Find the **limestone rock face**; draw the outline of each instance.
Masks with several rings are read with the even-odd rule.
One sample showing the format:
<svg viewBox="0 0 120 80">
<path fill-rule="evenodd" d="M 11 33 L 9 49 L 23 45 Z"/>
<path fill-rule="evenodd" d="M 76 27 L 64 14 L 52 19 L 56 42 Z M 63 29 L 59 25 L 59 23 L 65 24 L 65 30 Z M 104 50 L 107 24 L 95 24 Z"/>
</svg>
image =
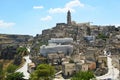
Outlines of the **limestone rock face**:
<svg viewBox="0 0 120 80">
<path fill-rule="evenodd" d="M 32 36 L 26 35 L 19 35 L 11 34 L 13 35 L 7 34 L 0 34 L 0 44 L 11 44 L 12 42 L 12 44 L 16 43 L 14 44 L 18 43 L 27 42 L 31 37 L 32 39 Z"/>
</svg>

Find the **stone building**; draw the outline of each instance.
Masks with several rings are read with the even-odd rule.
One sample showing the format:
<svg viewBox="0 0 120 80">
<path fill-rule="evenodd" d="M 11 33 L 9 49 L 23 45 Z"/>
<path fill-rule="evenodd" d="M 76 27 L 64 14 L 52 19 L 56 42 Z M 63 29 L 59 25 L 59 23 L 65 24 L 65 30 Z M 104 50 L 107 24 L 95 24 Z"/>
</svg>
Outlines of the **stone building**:
<svg viewBox="0 0 120 80">
<path fill-rule="evenodd" d="M 82 68 L 81 71 L 82 71 L 95 70 L 96 68 L 96 63 L 93 61 L 88 61 L 90 62 L 85 62 L 87 63 L 82 64 Z"/>
<path fill-rule="evenodd" d="M 73 51 L 73 46 L 71 45 L 50 45 L 46 46 L 44 45 L 40 47 L 40 53 L 41 55 L 46 56 L 51 53 L 56 53 L 61 52 L 65 54 L 66 55 L 71 55 Z"/>
<path fill-rule="evenodd" d="M 86 64 L 82 64 L 82 68 L 81 71 L 88 71 L 89 69 L 89 68 L 88 64 L 84 63 Z"/>
<path fill-rule="evenodd" d="M 96 48 L 88 47 L 85 52 L 84 55 L 85 53 L 85 58 L 90 61 L 95 61 L 95 57 L 96 59 L 95 54 L 97 53 L 98 49 Z"/>
<path fill-rule="evenodd" d="M 99 56 L 98 59 L 98 66 L 96 67 L 105 68 L 107 67 L 107 57 L 105 56 Z"/>
<path fill-rule="evenodd" d="M 67 13 L 67 25 L 70 26 L 71 24 L 71 12 L 69 10 Z"/>
<path fill-rule="evenodd" d="M 86 60 L 86 64 L 88 65 L 88 69 L 91 70 L 95 70 L 96 68 L 96 62 L 94 61 L 90 61 Z"/>
<path fill-rule="evenodd" d="M 85 36 L 84 39 L 88 42 L 95 42 L 95 36 Z"/>
<path fill-rule="evenodd" d="M 59 53 L 60 52 L 65 54 L 66 55 L 71 55 L 73 51 L 73 45 L 70 44 L 74 41 L 73 40 L 72 38 L 51 38 L 51 40 L 48 40 L 48 45 L 46 46 L 47 45 L 42 45 L 40 48 L 40 54 L 44 56 L 47 56 L 48 54 L 55 53 Z"/>
<path fill-rule="evenodd" d="M 50 38 L 52 39 L 48 40 L 48 43 L 51 44 L 62 44 L 60 45 L 71 44 L 73 42 L 73 38 Z"/>
<path fill-rule="evenodd" d="M 76 68 L 75 63 L 65 63 L 67 64 L 63 64 L 62 67 L 62 72 L 64 77 L 69 77 L 73 75 L 76 71 Z"/>
<path fill-rule="evenodd" d="M 61 65 L 62 63 L 62 58 L 66 57 L 64 55 L 64 53 L 50 53 L 52 54 L 48 54 L 47 59 L 48 63 L 54 65 Z"/>
</svg>

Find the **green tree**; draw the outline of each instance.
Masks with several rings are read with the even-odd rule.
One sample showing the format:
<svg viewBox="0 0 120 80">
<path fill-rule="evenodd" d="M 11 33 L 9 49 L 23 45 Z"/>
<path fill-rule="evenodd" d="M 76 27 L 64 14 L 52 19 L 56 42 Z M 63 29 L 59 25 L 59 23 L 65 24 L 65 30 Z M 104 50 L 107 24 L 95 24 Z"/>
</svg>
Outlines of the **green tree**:
<svg viewBox="0 0 120 80">
<path fill-rule="evenodd" d="M 81 71 L 77 73 L 72 77 L 72 79 L 70 80 L 89 80 L 96 77 L 94 75 L 93 72 L 89 71 Z"/>
<path fill-rule="evenodd" d="M 5 80 L 5 73 L 7 73 L 3 70 L 1 71 L 0 72 L 0 80 Z"/>
<path fill-rule="evenodd" d="M 24 77 L 23 73 L 17 72 L 9 74 L 8 74 L 5 80 L 24 80 L 23 77 Z"/>
<path fill-rule="evenodd" d="M 0 63 L 0 79 L 3 80 L 4 80 L 5 75 L 5 71 L 3 69 L 3 63 Z"/>
<path fill-rule="evenodd" d="M 100 39 L 101 39 L 105 40 L 109 37 L 107 36 L 102 33 L 101 33 L 99 34 L 98 34 L 97 38 Z"/>
<path fill-rule="evenodd" d="M 0 74 L 3 69 L 3 63 L 0 63 Z"/>
<path fill-rule="evenodd" d="M 22 57 L 19 53 L 19 55 L 16 55 L 14 59 L 13 64 L 19 66 L 22 62 Z"/>
<path fill-rule="evenodd" d="M 7 67 L 6 71 L 9 73 L 13 73 L 17 68 L 17 66 L 12 64 L 11 64 Z"/>
<path fill-rule="evenodd" d="M 28 54 L 28 51 L 26 47 L 21 47 L 17 48 L 17 53 L 22 55 L 23 56 Z"/>
<path fill-rule="evenodd" d="M 30 77 L 31 77 L 30 80 L 51 80 L 53 77 L 55 72 L 54 67 L 47 64 L 42 64 L 38 65 L 37 69 L 32 73 Z"/>
</svg>

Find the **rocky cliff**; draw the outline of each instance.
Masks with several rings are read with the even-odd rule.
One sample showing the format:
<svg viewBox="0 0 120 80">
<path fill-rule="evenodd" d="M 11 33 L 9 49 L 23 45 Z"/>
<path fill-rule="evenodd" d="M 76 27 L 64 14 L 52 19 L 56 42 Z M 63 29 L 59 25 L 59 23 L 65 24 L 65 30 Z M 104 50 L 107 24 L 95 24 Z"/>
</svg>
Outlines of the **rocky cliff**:
<svg viewBox="0 0 120 80">
<path fill-rule="evenodd" d="M 16 35 L 4 34 L 0 34 L 0 44 L 12 44 L 10 43 L 14 44 L 12 43 L 18 43 L 18 44 L 22 42 L 27 42 L 31 37 L 32 39 L 32 36 L 26 35 Z"/>
</svg>

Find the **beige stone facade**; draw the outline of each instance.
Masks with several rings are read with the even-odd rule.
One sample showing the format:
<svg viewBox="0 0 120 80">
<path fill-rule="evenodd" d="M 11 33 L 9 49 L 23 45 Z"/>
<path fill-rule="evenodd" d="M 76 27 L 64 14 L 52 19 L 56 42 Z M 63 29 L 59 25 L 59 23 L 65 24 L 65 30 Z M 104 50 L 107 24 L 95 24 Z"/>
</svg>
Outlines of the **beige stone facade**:
<svg viewBox="0 0 120 80">
<path fill-rule="evenodd" d="M 75 74 L 76 66 L 75 68 L 75 63 L 66 63 L 68 64 L 63 64 L 62 67 L 62 71 L 64 76 L 69 76 L 73 75 L 74 72 Z"/>
</svg>

